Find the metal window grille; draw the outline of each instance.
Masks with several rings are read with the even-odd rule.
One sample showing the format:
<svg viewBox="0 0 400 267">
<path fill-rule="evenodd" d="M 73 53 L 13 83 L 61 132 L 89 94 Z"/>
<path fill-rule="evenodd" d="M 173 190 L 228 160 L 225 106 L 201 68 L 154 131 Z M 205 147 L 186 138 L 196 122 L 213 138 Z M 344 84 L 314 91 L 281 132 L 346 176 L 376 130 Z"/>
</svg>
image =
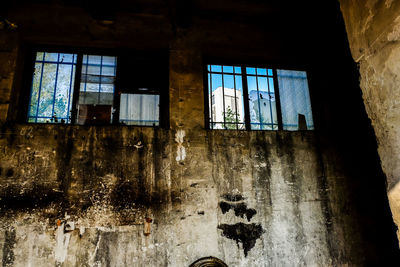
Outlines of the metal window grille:
<svg viewBox="0 0 400 267">
<path fill-rule="evenodd" d="M 279 70 L 268 68 L 245 66 L 207 65 L 208 95 L 208 120 L 210 129 L 233 129 L 238 130 L 242 129 L 257 130 L 276 130 L 280 129 L 292 131 L 303 130 L 313 130 L 314 128 L 306 71 Z"/>
<path fill-rule="evenodd" d="M 31 89 L 28 112 L 28 122 L 66 123 L 70 123 L 71 120 L 70 115 L 72 104 L 73 86 L 75 75 L 77 56 L 76 54 L 57 53 L 37 52 L 34 64 L 34 71 Z"/>
<path fill-rule="evenodd" d="M 250 125 L 252 130 L 277 130 L 278 126 L 275 91 L 274 88 L 274 78 L 272 69 L 246 67 L 247 82 L 249 101 Z"/>
<path fill-rule="evenodd" d="M 209 105 L 209 124 L 211 129 L 233 129 L 240 130 L 245 128 L 244 119 L 243 90 L 242 81 L 242 73 L 241 68 L 237 66 L 217 65 L 209 65 L 207 66 Z"/>
</svg>

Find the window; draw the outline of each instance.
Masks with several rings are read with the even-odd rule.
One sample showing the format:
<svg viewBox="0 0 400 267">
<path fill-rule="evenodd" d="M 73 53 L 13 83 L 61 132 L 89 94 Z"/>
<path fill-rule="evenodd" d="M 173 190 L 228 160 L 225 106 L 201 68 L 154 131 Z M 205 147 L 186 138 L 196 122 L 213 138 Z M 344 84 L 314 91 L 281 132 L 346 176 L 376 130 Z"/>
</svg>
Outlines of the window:
<svg viewBox="0 0 400 267">
<path fill-rule="evenodd" d="M 168 73 L 167 64 L 154 63 L 145 56 L 114 56 L 94 54 L 46 52 L 36 52 L 27 115 L 27 121 L 33 123 L 69 123 L 82 125 L 87 124 L 106 124 L 115 123 L 127 125 L 150 126 L 160 126 L 160 107 L 165 108 L 166 104 L 161 100 L 167 95 L 168 79 L 164 73 Z M 146 71 L 155 76 L 142 75 Z M 146 67 L 155 65 L 159 67 Z"/>
<path fill-rule="evenodd" d="M 78 116 L 77 123 L 82 125 L 85 124 L 104 124 L 111 123 L 113 118 L 115 85 L 117 58 L 111 56 L 83 55 L 82 68 L 80 82 L 79 97 L 77 102 Z"/>
<path fill-rule="evenodd" d="M 165 126 L 168 124 L 168 106 L 165 100 L 168 99 L 168 89 L 169 79 L 168 75 L 169 71 L 168 57 L 168 53 L 147 53 L 141 52 L 141 53 L 124 56 L 120 60 L 120 77 L 119 82 L 120 94 L 119 123 L 127 125 L 158 126 L 162 124 Z M 164 121 L 159 121 L 163 114 Z"/>
<path fill-rule="evenodd" d="M 207 65 L 208 94 L 208 124 L 210 129 L 231 129 L 242 130 L 246 129 L 257 130 L 276 130 L 280 129 L 293 131 L 298 130 L 310 130 L 314 129 L 311 107 L 306 71 L 299 71 L 243 66 Z"/>
<path fill-rule="evenodd" d="M 61 122 L 70 123 L 71 120 L 70 115 L 72 104 L 72 99 L 77 59 L 77 55 L 75 54 L 52 53 L 38 52 L 36 55 L 34 66 L 34 70 L 28 112 L 28 122 Z"/>
</svg>

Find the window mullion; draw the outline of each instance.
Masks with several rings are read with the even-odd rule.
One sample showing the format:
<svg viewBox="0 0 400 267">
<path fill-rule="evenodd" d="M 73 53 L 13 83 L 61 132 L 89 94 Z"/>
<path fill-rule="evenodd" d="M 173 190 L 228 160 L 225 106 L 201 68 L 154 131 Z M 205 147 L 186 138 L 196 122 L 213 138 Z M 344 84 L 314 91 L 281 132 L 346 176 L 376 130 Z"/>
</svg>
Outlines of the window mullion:
<svg viewBox="0 0 400 267">
<path fill-rule="evenodd" d="M 257 74 L 257 70 L 256 68 L 256 73 L 255 77 L 256 81 L 257 97 L 258 111 L 259 120 L 259 124 L 260 130 L 263 130 L 263 122 L 261 113 L 260 96 L 258 81 L 259 81 L 258 77 L 259 77 Z M 271 115 L 272 117 L 272 114 Z"/>
<path fill-rule="evenodd" d="M 82 70 L 83 54 L 79 53 L 77 57 L 77 61 L 76 68 L 74 85 L 72 102 L 71 115 L 71 124 L 75 124 L 77 115 L 77 107 L 76 105 L 79 97 L 80 89 L 81 74 Z"/>
<path fill-rule="evenodd" d="M 234 72 L 233 78 L 234 84 L 234 95 L 235 111 L 235 115 L 236 121 L 235 126 L 236 124 L 236 130 L 240 129 L 239 128 L 238 126 L 239 124 L 238 115 L 238 111 L 236 97 L 237 97 L 236 94 L 236 78 L 235 71 Z M 233 67 L 234 69 L 235 70 L 235 67 Z"/>
<path fill-rule="evenodd" d="M 69 116 L 68 112 L 70 112 L 71 100 L 71 91 L 74 92 L 71 90 L 72 86 L 72 79 L 74 76 L 74 70 L 76 71 L 76 64 L 74 69 L 74 67 L 75 54 L 73 54 L 73 56 L 71 68 L 71 76 L 69 86 L 68 97 L 67 114 L 66 123 L 68 123 L 72 120 L 67 116 Z M 76 74 L 75 75 L 76 77 Z"/>
<path fill-rule="evenodd" d="M 208 92 L 210 92 L 210 93 L 209 97 L 208 102 L 210 106 L 209 108 L 210 112 L 209 123 L 211 123 L 210 128 L 211 129 L 215 128 L 214 127 L 213 123 L 214 123 L 213 117 L 213 113 L 212 106 L 213 105 L 212 100 L 212 91 L 213 93 L 212 86 L 212 82 L 211 65 L 210 68 L 210 73 L 207 73 L 207 75 L 210 75 L 207 78 L 209 77 L 209 81 L 210 81 Z"/>
<path fill-rule="evenodd" d="M 114 90 L 112 116 L 112 123 L 114 124 L 118 124 L 119 122 L 120 104 L 121 106 L 120 100 L 121 102 L 121 93 L 119 76 L 116 75 L 120 73 L 121 61 L 120 59 L 117 55 L 115 59 L 115 64 L 116 66 L 114 70 L 115 81 L 114 86 Z"/>
<path fill-rule="evenodd" d="M 277 79 L 277 71 L 274 67 L 273 71 L 273 75 L 274 87 L 275 96 L 276 100 L 275 99 L 276 105 L 277 116 L 278 122 L 278 130 L 282 130 L 283 128 L 282 116 L 281 109 L 280 96 L 279 91 L 279 87 Z"/>
<path fill-rule="evenodd" d="M 224 76 L 222 73 L 221 77 L 222 81 L 222 93 L 223 97 L 222 95 L 223 103 L 223 115 L 224 129 L 226 129 L 226 121 L 225 114 L 226 116 L 225 112 L 226 108 L 225 110 L 225 89 L 224 80 Z M 223 68 L 223 66 L 220 67 Z"/>
<path fill-rule="evenodd" d="M 248 88 L 247 81 L 247 77 L 246 70 L 244 66 L 241 66 L 242 78 L 243 93 L 245 114 L 244 113 L 245 119 L 245 126 L 246 130 L 251 130 L 250 123 L 250 118 L 249 103 Z"/>
<path fill-rule="evenodd" d="M 57 60 L 56 72 L 55 83 L 53 97 L 52 107 L 51 120 L 52 120 L 53 118 L 55 123 L 57 119 L 55 112 L 55 105 L 56 97 L 57 85 L 58 77 L 59 67 L 60 57 L 60 53 L 58 53 Z"/>
</svg>

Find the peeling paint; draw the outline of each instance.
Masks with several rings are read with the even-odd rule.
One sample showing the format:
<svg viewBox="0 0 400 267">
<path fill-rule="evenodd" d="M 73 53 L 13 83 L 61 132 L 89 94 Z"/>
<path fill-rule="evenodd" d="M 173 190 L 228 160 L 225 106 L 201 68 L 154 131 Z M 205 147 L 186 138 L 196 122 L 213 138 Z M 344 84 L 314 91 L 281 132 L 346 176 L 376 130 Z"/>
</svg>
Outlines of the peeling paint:
<svg viewBox="0 0 400 267">
<path fill-rule="evenodd" d="M 177 153 L 176 160 L 177 162 L 181 162 L 185 160 L 186 156 L 186 150 L 184 146 L 183 145 L 185 135 L 185 131 L 180 129 L 176 131 L 175 137 L 175 141 L 177 144 Z"/>
<path fill-rule="evenodd" d="M 55 232 L 56 246 L 54 250 L 55 256 L 56 264 L 62 264 L 66 260 L 68 253 L 68 248 L 70 240 L 71 234 L 70 232 L 65 232 L 64 227 L 65 227 L 65 223 L 60 224 L 62 225 L 57 226 L 57 228 Z"/>
</svg>

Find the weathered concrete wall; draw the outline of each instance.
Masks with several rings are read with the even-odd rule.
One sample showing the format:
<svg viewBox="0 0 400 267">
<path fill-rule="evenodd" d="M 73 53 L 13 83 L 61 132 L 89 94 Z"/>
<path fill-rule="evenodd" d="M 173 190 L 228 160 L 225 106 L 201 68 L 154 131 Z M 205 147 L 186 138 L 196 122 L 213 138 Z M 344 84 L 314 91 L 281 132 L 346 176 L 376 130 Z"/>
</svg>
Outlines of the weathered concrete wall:
<svg viewBox="0 0 400 267">
<path fill-rule="evenodd" d="M 316 147 L 314 133 L 207 131 L 169 131 L 147 128 L 79 127 L 53 125 L 49 126 L 24 126 L 3 130 L 1 141 L 1 167 L 2 181 L 1 190 L 2 260 L 8 266 L 54 266 L 57 261 L 68 266 L 145 266 L 187 266 L 198 258 L 213 255 L 225 261 L 229 266 L 300 265 L 328 265 L 339 262 L 330 256 L 333 251 L 344 249 L 329 241 L 328 234 L 347 243 L 344 233 L 328 231 L 327 225 L 332 224 L 324 208 L 328 205 L 335 207 L 342 202 L 327 204 L 327 191 L 319 179 L 325 175 Z M 178 145 L 176 136 L 180 133 L 184 136 L 182 146 L 186 148 L 186 159 L 176 161 Z M 149 237 L 144 235 L 143 223 L 146 216 L 153 220 Z M 64 221 L 75 223 L 75 230 L 64 231 Z"/>
<path fill-rule="evenodd" d="M 393 218 L 397 225 L 400 225 L 400 152 L 400 109 L 399 105 L 400 93 L 400 15 L 400 1 L 372 1 L 340 0 L 341 8 L 345 22 L 353 58 L 359 64 L 360 72 L 360 83 L 363 93 L 363 97 L 367 112 L 375 131 L 382 167 L 387 177 L 387 189 Z"/>
<path fill-rule="evenodd" d="M 83 7 L 61 1 L 49 1 L 48 5 L 28 4 L 8 8 L 7 18 L 18 25 L 17 30 L 1 30 L 0 78 L 7 79 L 0 94 L 1 103 L 8 113 L 2 113 L 0 139 L 0 256 L 3 266 L 188 266 L 200 257 L 216 256 L 231 266 L 325 266 L 378 264 L 388 260 L 390 232 L 385 220 L 385 199 L 378 192 L 384 180 L 374 180 L 380 173 L 369 142 L 359 144 L 359 140 L 369 140 L 363 116 L 351 109 L 353 101 L 360 101 L 359 96 L 348 91 L 355 89 L 347 83 L 347 64 L 331 29 L 323 36 L 316 25 L 325 26 L 327 16 L 316 17 L 304 3 L 289 10 L 267 5 L 251 5 L 246 1 L 232 1 L 228 7 L 224 1 L 215 1 L 213 8 L 196 1 L 196 9 L 189 4 L 183 14 L 168 1 L 153 1 L 151 5 L 138 2 L 118 8 L 112 25 L 94 19 Z M 110 126 L 29 125 L 17 120 L 19 99 L 24 92 L 23 72 L 26 61 L 25 48 L 27 44 L 37 44 L 119 49 L 168 49 L 170 58 L 169 81 L 170 129 Z M 203 65 L 209 57 L 217 57 L 230 61 L 263 63 L 269 62 L 309 69 L 310 86 L 317 132 L 264 132 L 210 131 L 204 129 Z M 326 49 L 330 51 L 326 56 L 329 64 L 321 69 L 320 56 Z M 152 218 L 150 234 L 145 236 L 145 218 Z M 337 78 L 327 83 L 326 73 L 338 73 Z M 318 42 L 326 43 L 330 49 L 321 47 Z M 359 131 L 366 136 L 358 138 Z M 314 24 L 317 17 L 321 24 Z"/>
</svg>

